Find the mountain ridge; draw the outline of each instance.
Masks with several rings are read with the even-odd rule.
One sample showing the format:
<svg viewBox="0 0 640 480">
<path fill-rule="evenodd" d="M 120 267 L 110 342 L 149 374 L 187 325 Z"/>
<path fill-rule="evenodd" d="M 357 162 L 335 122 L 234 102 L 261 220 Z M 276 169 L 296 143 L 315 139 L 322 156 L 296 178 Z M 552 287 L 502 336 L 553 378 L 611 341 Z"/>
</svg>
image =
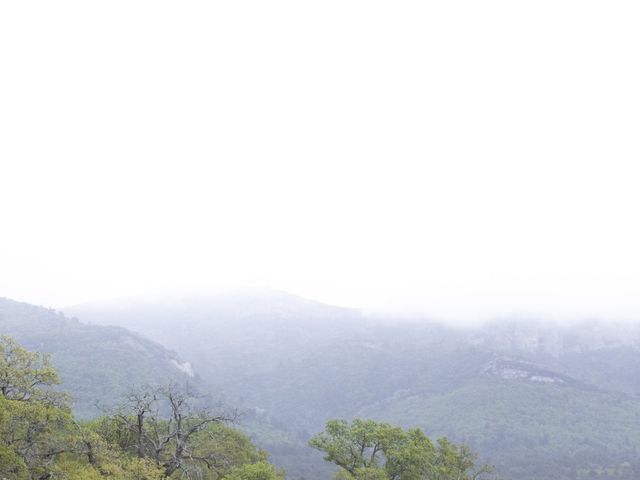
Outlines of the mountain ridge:
<svg viewBox="0 0 640 480">
<path fill-rule="evenodd" d="M 130 310 L 116 321 L 149 329 L 145 333 L 163 330 L 169 346 L 194 362 L 203 377 L 235 403 L 252 412 L 256 420 L 272 426 L 261 430 L 263 446 L 295 476 L 303 472 L 302 462 L 315 462 L 305 451 L 306 437 L 321 429 L 327 418 L 365 416 L 406 426 L 420 426 L 430 433 L 468 442 L 485 458 L 496 463 L 500 473 L 526 480 L 553 478 L 568 480 L 599 478 L 633 478 L 637 471 L 624 466 L 634 449 L 640 450 L 640 433 L 631 432 L 627 425 L 638 425 L 640 382 L 634 368 L 640 361 L 640 351 L 634 342 L 640 335 L 640 327 L 628 324 L 626 330 L 591 320 L 563 326 L 546 320 L 521 322 L 507 319 L 472 327 L 450 326 L 430 320 L 408 323 L 399 318 L 370 318 L 361 311 L 303 301 L 284 293 L 272 304 L 267 295 L 258 300 L 240 295 L 229 301 L 210 299 L 191 308 L 188 301 L 170 312 L 149 304 Z M 552 475 L 548 467 L 574 451 L 585 452 L 585 458 L 600 458 L 579 472 L 577 460 Z M 72 310 L 82 318 L 100 322 L 114 320 L 117 309 L 105 309 L 96 316 L 89 308 Z M 286 448 L 277 439 L 284 428 L 293 439 Z M 531 461 L 523 449 L 533 450 Z M 321 478 L 305 471 L 308 479 Z M 278 454 L 287 449 L 289 458 Z M 607 424 L 611 431 L 600 431 Z"/>
<path fill-rule="evenodd" d="M 146 384 L 164 384 L 168 382 L 188 383 L 197 381 L 196 375 L 191 368 L 179 355 L 148 339 L 123 327 L 94 325 L 83 323 L 75 318 L 69 318 L 60 311 L 0 297 L 0 334 L 11 336 L 27 348 L 50 354 L 54 365 L 60 373 L 63 389 L 73 392 L 76 413 L 83 417 L 91 417 L 100 413 L 94 405 L 99 399 L 103 407 L 110 407 L 117 403 L 129 388 Z"/>
</svg>

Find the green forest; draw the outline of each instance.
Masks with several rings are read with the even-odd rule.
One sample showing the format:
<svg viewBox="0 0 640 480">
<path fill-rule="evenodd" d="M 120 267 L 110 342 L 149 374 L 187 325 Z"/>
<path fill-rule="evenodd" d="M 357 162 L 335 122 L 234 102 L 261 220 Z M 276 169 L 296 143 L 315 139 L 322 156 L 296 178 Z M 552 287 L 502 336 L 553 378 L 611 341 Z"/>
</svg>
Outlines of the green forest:
<svg viewBox="0 0 640 480">
<path fill-rule="evenodd" d="M 47 354 L 27 350 L 10 337 L 3 335 L 0 339 L 0 479 L 5 480 L 87 480 L 98 479 L 133 480 L 185 479 L 192 480 L 281 480 L 286 475 L 269 462 L 267 454 L 253 445 L 248 437 L 233 427 L 238 411 L 220 406 L 213 410 L 198 398 L 175 384 L 159 387 L 144 387 L 129 391 L 118 406 L 91 420 L 81 420 L 73 416 L 69 395 L 56 389 L 60 379 Z M 463 480 L 478 479 L 493 472 L 489 465 L 476 466 L 476 457 L 466 446 L 451 443 L 445 437 L 433 442 L 418 428 L 405 430 L 387 423 L 356 419 L 350 423 L 343 420 L 329 420 L 325 429 L 310 440 L 309 445 L 325 454 L 323 458 L 339 467 L 334 478 L 365 480 Z"/>
</svg>

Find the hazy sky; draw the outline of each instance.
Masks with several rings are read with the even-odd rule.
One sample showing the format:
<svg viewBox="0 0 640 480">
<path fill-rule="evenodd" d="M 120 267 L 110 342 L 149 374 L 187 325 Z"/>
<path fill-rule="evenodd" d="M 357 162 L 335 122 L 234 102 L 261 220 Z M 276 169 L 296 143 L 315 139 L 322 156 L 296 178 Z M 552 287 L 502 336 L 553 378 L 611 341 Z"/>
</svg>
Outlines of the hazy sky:
<svg viewBox="0 0 640 480">
<path fill-rule="evenodd" d="M 268 286 L 343 305 L 425 311 L 444 316 L 477 316 L 515 311 L 640 316 L 640 7 L 637 1 L 322 1 L 82 2 L 1 2 L 0 13 L 0 295 L 57 307 L 79 302 L 144 292 L 218 288 L 237 285 Z"/>
</svg>

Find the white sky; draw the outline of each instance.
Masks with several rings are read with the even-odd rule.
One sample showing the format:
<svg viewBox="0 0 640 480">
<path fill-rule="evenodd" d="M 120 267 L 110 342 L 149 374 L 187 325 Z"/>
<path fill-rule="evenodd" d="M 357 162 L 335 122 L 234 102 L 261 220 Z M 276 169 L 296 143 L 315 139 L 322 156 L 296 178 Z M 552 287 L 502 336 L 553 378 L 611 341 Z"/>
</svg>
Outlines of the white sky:
<svg viewBox="0 0 640 480">
<path fill-rule="evenodd" d="M 343 305 L 425 311 L 445 317 L 478 316 L 515 311 L 640 317 L 640 92 L 640 4 L 635 1 L 324 1 L 82 2 L 1 2 L 0 13 L 0 295 L 57 307 L 79 302 L 145 292 L 217 288 L 232 285 L 268 286 Z"/>
</svg>

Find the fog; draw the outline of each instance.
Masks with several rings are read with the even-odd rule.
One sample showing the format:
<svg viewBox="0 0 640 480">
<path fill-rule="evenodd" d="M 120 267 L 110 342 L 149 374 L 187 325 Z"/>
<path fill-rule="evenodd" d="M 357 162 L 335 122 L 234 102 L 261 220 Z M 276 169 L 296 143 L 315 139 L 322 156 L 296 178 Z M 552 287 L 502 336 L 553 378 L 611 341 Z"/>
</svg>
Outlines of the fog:
<svg viewBox="0 0 640 480">
<path fill-rule="evenodd" d="M 443 319 L 478 319 L 514 313 L 569 318 L 583 315 L 627 320 L 640 317 L 640 227 L 637 223 L 640 85 L 638 7 L 635 2 L 511 2 L 388 3 L 384 2 L 190 2 L 114 2 L 5 3 L 0 8 L 0 296 L 56 307 L 109 298 L 168 292 L 208 292 L 239 286 L 276 288 L 329 303 L 380 312 L 424 313 Z"/>
</svg>

